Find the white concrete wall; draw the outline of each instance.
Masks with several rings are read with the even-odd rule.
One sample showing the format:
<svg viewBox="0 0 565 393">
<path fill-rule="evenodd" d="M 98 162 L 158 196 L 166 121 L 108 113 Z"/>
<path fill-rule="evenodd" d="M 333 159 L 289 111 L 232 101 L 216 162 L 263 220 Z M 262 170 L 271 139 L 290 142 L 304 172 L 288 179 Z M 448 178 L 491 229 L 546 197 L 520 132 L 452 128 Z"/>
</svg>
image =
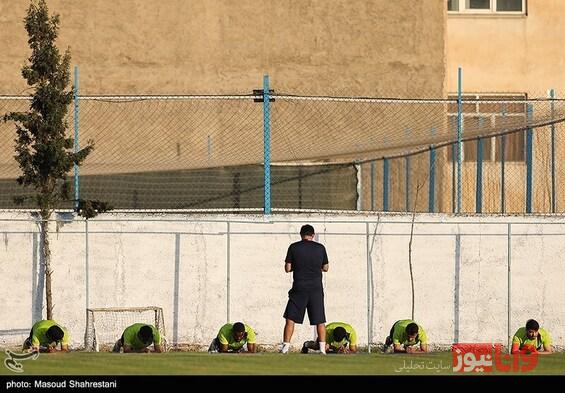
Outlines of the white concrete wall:
<svg viewBox="0 0 565 393">
<path fill-rule="evenodd" d="M 88 223 L 88 269 L 86 263 L 85 222 L 81 219 L 53 226 L 51 234 L 55 319 L 70 330 L 72 346 L 79 347 L 83 343 L 86 307 L 108 307 L 157 305 L 163 307 L 168 339 L 191 344 L 207 345 L 227 318 L 231 321 L 243 320 L 257 330 L 259 344 L 276 344 L 281 342 L 284 321 L 282 317 L 292 280 L 291 275 L 284 273 L 284 259 L 288 245 L 299 238 L 300 225 L 311 223 L 316 229 L 319 241 L 327 247 L 331 269 L 324 276 L 327 321 L 347 321 L 357 329 L 361 344 L 382 342 L 393 322 L 411 315 L 411 291 L 408 255 L 411 216 L 401 215 L 275 215 L 269 221 L 260 216 L 114 214 L 104 215 Z M 426 329 L 431 343 L 445 346 L 453 342 L 508 342 L 508 222 L 511 226 L 511 334 L 529 318 L 534 318 L 553 335 L 555 345 L 565 346 L 565 286 L 560 283 L 565 274 L 565 218 L 529 217 L 451 217 L 443 215 L 418 215 L 414 229 L 412 257 L 416 296 L 415 317 Z M 25 339 L 33 322 L 45 316 L 42 283 L 38 284 L 39 260 L 37 227 L 27 213 L 1 212 L 0 222 L 0 347 L 20 344 Z M 305 324 L 298 325 L 292 341 L 296 349 L 315 334 L 306 317 Z M 458 238 L 460 259 L 455 258 Z"/>
</svg>

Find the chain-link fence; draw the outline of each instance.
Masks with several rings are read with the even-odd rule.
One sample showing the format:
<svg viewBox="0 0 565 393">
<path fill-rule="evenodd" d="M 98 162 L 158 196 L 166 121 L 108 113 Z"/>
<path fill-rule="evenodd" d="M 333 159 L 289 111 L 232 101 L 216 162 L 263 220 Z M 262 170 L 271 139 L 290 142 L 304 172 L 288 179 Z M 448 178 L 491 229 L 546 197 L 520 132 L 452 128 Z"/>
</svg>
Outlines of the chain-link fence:
<svg viewBox="0 0 565 393">
<path fill-rule="evenodd" d="M 274 89 L 266 100 L 260 91 L 250 95 L 212 96 L 77 96 L 78 116 L 68 115 L 69 133 L 77 132 L 79 144 L 94 140 L 95 149 L 82 166 L 77 176 L 81 198 L 105 200 L 118 209 L 264 209 L 266 186 L 272 209 L 368 210 L 479 213 L 558 213 L 565 209 L 561 178 L 565 100 L 539 95 L 462 95 L 460 102 L 457 97 L 430 99 L 400 99 L 295 95 Z M 3 122 L 0 126 L 0 208 L 15 208 L 14 197 L 26 192 L 15 182 L 20 172 L 14 157 L 15 126 Z M 29 97 L 0 97 L 0 114 L 28 109 Z M 270 178 L 265 172 L 265 161 L 270 169 Z M 71 200 L 66 207 L 74 207 Z"/>
</svg>

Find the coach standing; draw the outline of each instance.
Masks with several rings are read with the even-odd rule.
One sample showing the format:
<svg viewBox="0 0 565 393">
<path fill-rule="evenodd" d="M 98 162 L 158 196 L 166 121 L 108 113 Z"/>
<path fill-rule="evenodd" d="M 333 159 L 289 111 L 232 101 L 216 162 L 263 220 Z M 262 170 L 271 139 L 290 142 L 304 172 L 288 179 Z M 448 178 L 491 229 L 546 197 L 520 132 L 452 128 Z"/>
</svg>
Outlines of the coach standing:
<svg viewBox="0 0 565 393">
<path fill-rule="evenodd" d="M 302 324 L 306 310 L 308 310 L 308 316 L 311 325 L 316 325 L 318 337 L 320 344 L 321 353 L 325 354 L 325 320 L 324 297 L 322 279 L 322 272 L 328 272 L 328 259 L 325 247 L 321 244 L 314 241 L 314 228 L 310 225 L 303 225 L 300 231 L 301 240 L 290 245 L 288 249 L 285 264 L 286 273 L 293 272 L 293 284 L 289 293 L 289 299 L 283 316 L 286 320 L 283 335 L 283 344 L 280 352 L 284 354 L 288 353 L 295 323 Z"/>
</svg>

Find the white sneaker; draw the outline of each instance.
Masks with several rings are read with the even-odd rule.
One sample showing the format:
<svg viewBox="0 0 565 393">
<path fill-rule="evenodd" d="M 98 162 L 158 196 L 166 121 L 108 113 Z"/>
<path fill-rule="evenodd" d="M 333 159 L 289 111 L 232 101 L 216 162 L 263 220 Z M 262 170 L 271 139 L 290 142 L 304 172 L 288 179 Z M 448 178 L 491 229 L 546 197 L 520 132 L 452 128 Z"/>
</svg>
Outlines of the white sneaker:
<svg viewBox="0 0 565 393">
<path fill-rule="evenodd" d="M 287 344 L 283 344 L 279 352 L 280 353 L 284 354 L 288 354 L 290 347 L 291 346 Z"/>
</svg>

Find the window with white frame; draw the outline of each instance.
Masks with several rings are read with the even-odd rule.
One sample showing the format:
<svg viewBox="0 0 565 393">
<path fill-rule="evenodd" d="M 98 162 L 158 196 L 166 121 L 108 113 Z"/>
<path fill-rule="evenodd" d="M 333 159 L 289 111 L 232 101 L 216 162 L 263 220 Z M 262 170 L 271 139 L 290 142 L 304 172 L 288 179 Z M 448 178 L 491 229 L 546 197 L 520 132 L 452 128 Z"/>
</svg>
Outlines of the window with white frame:
<svg viewBox="0 0 565 393">
<path fill-rule="evenodd" d="M 492 13 L 501 14 L 499 13 L 508 14 L 525 14 L 526 10 L 526 0 L 447 0 L 448 13 L 474 13 L 487 14 Z"/>
<path fill-rule="evenodd" d="M 498 128 L 504 123 L 516 124 L 524 123 L 527 115 L 525 102 L 527 98 L 526 94 L 463 94 L 462 99 L 462 121 L 463 137 L 465 137 L 465 129 L 472 130 Z M 522 162 L 525 160 L 525 131 L 518 131 L 504 136 L 504 161 Z M 501 161 L 501 136 L 482 139 L 482 160 L 487 161 Z M 463 143 L 462 161 L 477 161 L 477 143 L 475 139 Z M 457 129 L 457 103 L 453 102 L 448 105 L 448 117 L 451 130 L 455 133 Z M 452 149 L 448 149 L 448 159 L 453 161 L 453 154 Z M 457 95 L 449 95 L 448 99 L 457 100 Z"/>
</svg>

